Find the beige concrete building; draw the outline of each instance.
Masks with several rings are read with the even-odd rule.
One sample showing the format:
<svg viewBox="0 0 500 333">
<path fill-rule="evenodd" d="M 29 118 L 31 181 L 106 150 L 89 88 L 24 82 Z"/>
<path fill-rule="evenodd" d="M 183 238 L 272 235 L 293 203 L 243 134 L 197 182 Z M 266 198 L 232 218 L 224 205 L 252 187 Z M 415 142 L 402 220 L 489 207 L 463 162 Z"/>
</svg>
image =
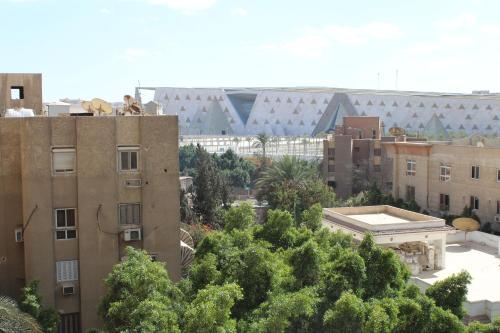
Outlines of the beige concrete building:
<svg viewBox="0 0 500 333">
<path fill-rule="evenodd" d="M 380 121 L 378 117 L 343 117 L 343 125 L 336 127 L 335 134 L 324 140 L 324 151 L 323 176 L 328 185 L 333 188 L 337 195 L 342 198 L 346 198 L 368 186 L 370 182 L 375 181 L 381 189 L 388 191 L 392 190 L 392 162 L 387 160 L 383 153 L 381 143 L 385 141 L 394 141 L 396 137 L 381 137 L 382 130 Z"/>
<path fill-rule="evenodd" d="M 472 207 L 482 223 L 489 222 L 494 230 L 500 230 L 500 148 L 452 144 L 448 142 L 428 143 L 397 142 L 383 144 L 388 156 L 394 160 L 393 175 L 393 197 L 408 200 L 413 199 L 424 209 L 435 215 L 451 214 L 456 215 L 461 214 L 465 206 Z"/>
<path fill-rule="evenodd" d="M 24 108 L 33 110 L 35 114 L 42 114 L 43 107 L 42 100 L 42 74 L 20 73 L 0 73 L 0 117 L 7 109 Z"/>
<path fill-rule="evenodd" d="M 122 257 L 127 245 L 145 249 L 158 261 L 165 262 L 172 279 L 177 280 L 180 275 L 178 133 L 178 120 L 175 116 L 93 117 L 67 117 L 0 118 L 0 294 L 16 296 L 25 283 L 35 279 L 40 281 L 40 292 L 45 305 L 53 307 L 61 314 L 61 332 L 78 332 L 102 326 L 96 310 L 105 290 L 103 280 Z"/>
</svg>

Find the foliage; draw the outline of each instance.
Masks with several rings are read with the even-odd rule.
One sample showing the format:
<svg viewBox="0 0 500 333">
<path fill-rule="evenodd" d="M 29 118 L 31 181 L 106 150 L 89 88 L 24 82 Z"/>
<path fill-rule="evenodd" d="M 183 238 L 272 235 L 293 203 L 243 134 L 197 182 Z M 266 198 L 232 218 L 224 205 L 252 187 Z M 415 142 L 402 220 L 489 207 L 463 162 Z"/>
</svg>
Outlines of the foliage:
<svg viewBox="0 0 500 333">
<path fill-rule="evenodd" d="M 491 323 L 485 323 L 487 324 L 476 322 L 476 321 L 469 324 L 467 328 L 467 332 L 470 333 L 496 333 L 500 332 L 500 317 L 496 317 Z"/>
<path fill-rule="evenodd" d="M 255 214 L 252 203 L 248 202 L 242 202 L 239 206 L 235 207 L 231 207 L 225 214 L 224 219 L 224 227 L 226 231 L 230 231 L 234 229 L 244 229 L 254 224 L 255 222 Z"/>
<path fill-rule="evenodd" d="M 463 303 L 466 299 L 468 289 L 467 286 L 471 281 L 471 276 L 467 271 L 463 271 L 453 275 L 441 281 L 436 282 L 426 290 L 426 295 L 433 299 L 436 303 L 436 305 L 449 310 L 459 318 L 462 318 L 464 314 Z"/>
<path fill-rule="evenodd" d="M 127 247 L 125 260 L 115 266 L 105 281 L 108 290 L 101 302 L 99 311 L 104 320 L 106 330 L 113 332 L 180 332 L 178 325 L 178 317 L 174 307 L 177 288 L 172 284 L 164 267 L 161 263 L 151 261 L 146 252 Z"/>
<path fill-rule="evenodd" d="M 0 296 L 0 332 L 5 333 L 43 333 L 42 328 L 35 318 L 28 313 L 22 311 L 14 300 L 4 296 Z"/>
<path fill-rule="evenodd" d="M 230 312 L 236 301 L 242 299 L 243 295 L 240 287 L 234 283 L 218 286 L 210 285 L 204 289 L 199 291 L 194 299 L 188 306 L 185 313 L 185 326 L 183 331 L 187 333 L 203 333 L 222 332 L 227 333 L 236 332 L 236 321 L 230 317 Z"/>
<path fill-rule="evenodd" d="M 217 210 L 223 206 L 229 206 L 229 189 L 226 179 L 220 173 L 212 157 L 202 147 L 198 145 L 196 149 L 197 166 L 196 169 L 197 171 L 193 181 L 195 191 L 193 201 L 194 210 L 195 214 L 202 218 L 203 223 L 216 227 L 220 227 Z"/>
<path fill-rule="evenodd" d="M 340 333 L 349 332 L 353 333 L 362 332 L 363 322 L 364 324 L 365 309 L 363 301 L 356 296 L 348 292 L 342 294 L 338 301 L 335 304 L 332 309 L 330 309 L 325 313 L 324 320 L 325 328 L 330 332 L 336 332 Z"/>
<path fill-rule="evenodd" d="M 26 286 L 22 289 L 22 293 L 19 305 L 19 309 L 29 314 L 36 319 L 42 328 L 45 333 L 57 332 L 57 328 L 59 321 L 59 317 L 57 313 L 54 309 L 46 308 L 42 308 L 42 300 L 38 292 L 39 281 L 33 280 Z"/>
<path fill-rule="evenodd" d="M 323 207 L 329 207 L 333 205 L 335 201 L 334 193 L 323 182 L 318 176 L 317 165 L 291 156 L 284 156 L 283 158 L 264 169 L 256 183 L 258 191 L 257 196 L 258 200 L 266 200 L 272 209 L 279 209 L 286 210 L 294 214 L 296 218 L 306 209 L 316 203 L 320 203 Z"/>
</svg>

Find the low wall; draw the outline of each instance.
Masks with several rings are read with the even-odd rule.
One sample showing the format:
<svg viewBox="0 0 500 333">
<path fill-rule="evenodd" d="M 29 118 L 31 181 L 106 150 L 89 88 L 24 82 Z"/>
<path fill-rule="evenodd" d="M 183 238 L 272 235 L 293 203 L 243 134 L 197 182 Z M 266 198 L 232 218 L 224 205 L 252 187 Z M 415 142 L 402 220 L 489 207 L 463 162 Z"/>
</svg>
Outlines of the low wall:
<svg viewBox="0 0 500 333">
<path fill-rule="evenodd" d="M 447 244 L 454 243 L 458 243 L 466 241 L 469 241 L 483 245 L 496 249 L 498 254 L 500 254 L 500 237 L 492 234 L 486 233 L 479 231 L 468 232 L 460 231 L 449 233 L 447 235 Z"/>
</svg>

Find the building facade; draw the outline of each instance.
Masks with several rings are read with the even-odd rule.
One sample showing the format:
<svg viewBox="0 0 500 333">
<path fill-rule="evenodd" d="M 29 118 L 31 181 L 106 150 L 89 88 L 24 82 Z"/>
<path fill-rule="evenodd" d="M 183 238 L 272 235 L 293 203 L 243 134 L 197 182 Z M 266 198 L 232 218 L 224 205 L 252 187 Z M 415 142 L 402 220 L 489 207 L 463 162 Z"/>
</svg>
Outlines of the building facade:
<svg viewBox="0 0 500 333">
<path fill-rule="evenodd" d="M 177 280 L 181 275 L 180 259 L 179 210 L 178 123 L 177 117 L 137 116 L 133 117 L 66 117 L 0 118 L 0 294 L 16 297 L 26 282 L 40 280 L 40 293 L 46 306 L 54 307 L 61 315 L 61 332 L 78 332 L 102 325 L 97 312 L 98 303 L 106 291 L 103 280 L 123 256 L 125 247 L 129 245 L 146 250 L 156 260 L 164 262 L 172 279 Z"/>
<path fill-rule="evenodd" d="M 43 110 L 42 97 L 42 74 L 20 73 L 0 73 L 0 117 L 9 109 L 21 108 L 30 109 L 36 114 L 42 114 Z"/>
<path fill-rule="evenodd" d="M 255 135 L 263 132 L 273 136 L 313 136 L 334 130 L 336 125 L 341 125 L 343 116 L 371 116 L 379 117 L 387 127 L 403 127 L 408 134 L 423 134 L 436 140 L 442 140 L 451 137 L 478 133 L 487 135 L 500 134 L 500 94 L 478 91 L 468 94 L 336 88 L 313 87 L 309 88 L 210 88 L 142 87 L 136 89 L 136 96 L 139 100 L 142 93 L 154 91 L 154 100 L 161 105 L 163 114 L 179 116 L 180 133 L 184 135 Z"/>
<path fill-rule="evenodd" d="M 490 222 L 493 230 L 500 230 L 500 148 L 453 144 L 445 142 L 434 143 L 397 142 L 382 144 L 388 156 L 394 160 L 393 175 L 393 196 L 407 200 L 414 199 L 422 208 L 433 214 L 446 214 L 457 215 L 461 214 L 465 206 L 471 207 L 483 223 Z"/>
<path fill-rule="evenodd" d="M 396 137 L 381 137 L 381 124 L 378 117 L 344 117 L 342 125 L 336 127 L 334 135 L 330 135 L 324 142 L 323 161 L 323 176 L 327 184 L 332 187 L 337 195 L 344 199 L 359 191 L 364 189 L 372 182 L 376 182 L 379 187 L 385 191 L 392 190 L 392 162 L 386 158 L 381 145 L 382 141 L 395 141 Z"/>
</svg>

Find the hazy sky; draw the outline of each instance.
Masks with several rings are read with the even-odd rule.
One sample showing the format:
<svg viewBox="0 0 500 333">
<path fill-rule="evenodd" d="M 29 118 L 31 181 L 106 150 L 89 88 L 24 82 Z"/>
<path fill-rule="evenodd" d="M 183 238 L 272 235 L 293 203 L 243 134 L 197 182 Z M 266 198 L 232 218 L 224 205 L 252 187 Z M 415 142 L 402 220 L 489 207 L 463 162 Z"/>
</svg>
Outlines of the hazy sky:
<svg viewBox="0 0 500 333">
<path fill-rule="evenodd" d="M 119 101 L 125 93 L 131 94 L 138 81 L 143 86 L 318 86 L 395 89 L 397 69 L 399 73 L 398 88 L 408 90 L 463 92 L 482 89 L 500 92 L 500 0 L 368 1 L 228 0 L 0 0 L 0 72 L 42 72 L 44 81 L 44 101 L 52 101 L 63 97 L 78 98 L 100 97 L 112 101 Z"/>
</svg>

